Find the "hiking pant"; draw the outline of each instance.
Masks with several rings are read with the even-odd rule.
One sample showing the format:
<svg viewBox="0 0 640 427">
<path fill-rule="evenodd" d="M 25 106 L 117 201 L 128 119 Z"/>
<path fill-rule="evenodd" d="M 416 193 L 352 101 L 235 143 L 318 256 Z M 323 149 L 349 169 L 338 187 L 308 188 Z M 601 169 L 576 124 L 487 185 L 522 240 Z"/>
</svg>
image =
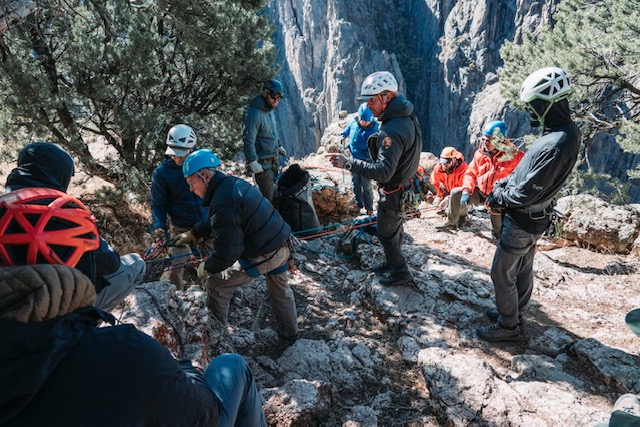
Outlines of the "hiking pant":
<svg viewBox="0 0 640 427">
<path fill-rule="evenodd" d="M 373 211 L 373 198 L 372 183 L 370 179 L 366 178 L 361 175 L 352 172 L 352 182 L 355 199 L 357 204 L 360 208 L 364 207 L 366 211 Z"/>
<path fill-rule="evenodd" d="M 219 402 L 219 427 L 243 426 L 250 427 L 266 427 L 267 425 L 262 407 L 262 402 L 250 368 L 241 356 L 237 354 L 223 354 L 216 357 L 211 361 L 204 374 L 205 381 L 215 394 Z"/>
<path fill-rule="evenodd" d="M 139 254 L 135 253 L 131 253 L 120 257 L 121 265 L 117 271 L 104 277 L 110 284 L 102 289 L 97 296 L 94 306 L 105 311 L 109 311 L 113 309 L 129 295 L 135 286 L 140 283 L 146 271 L 146 264 Z"/>
<path fill-rule="evenodd" d="M 184 266 L 192 252 L 192 248 L 188 245 L 182 245 L 169 248 L 169 253 L 172 258 L 172 263 L 162 275 L 160 280 L 168 280 L 175 285 L 178 290 L 183 290 L 184 288 L 183 278 L 184 274 Z M 192 227 L 176 226 L 171 226 L 170 233 L 171 237 L 175 237 L 182 233 L 192 230 Z M 210 250 L 213 246 L 213 240 L 206 240 L 205 245 Z"/>
<path fill-rule="evenodd" d="M 377 231 L 379 240 L 384 250 L 387 264 L 392 271 L 399 271 L 407 269 L 406 262 L 402 252 L 402 246 L 404 239 L 404 235 L 403 224 L 404 220 L 401 214 L 401 210 L 403 191 L 396 191 L 386 195 L 381 188 L 378 206 L 378 210 Z"/>
<path fill-rule="evenodd" d="M 495 253 L 491 270 L 491 277 L 494 285 L 496 305 L 499 316 L 498 322 L 503 326 L 512 327 L 519 323 L 519 314 L 527 305 L 531 297 L 533 286 L 533 263 L 536 247 L 536 243 L 542 234 L 531 234 L 522 229 L 507 215 L 504 220 L 500 240 Z"/>
<path fill-rule="evenodd" d="M 462 195 L 463 187 L 457 187 L 452 190 L 447 211 L 447 225 L 456 225 L 460 219 L 468 214 L 468 209 L 470 205 L 482 205 L 486 199 L 478 189 L 476 186 L 474 192 L 469 195 L 468 206 L 462 206 L 460 202 Z M 492 233 L 494 238 L 499 239 L 502 226 L 502 216 L 490 214 L 490 219 L 492 227 Z"/>
<path fill-rule="evenodd" d="M 265 198 L 266 198 L 272 203 L 275 192 L 275 180 L 278 174 L 279 170 L 277 162 L 277 158 L 271 158 L 267 159 L 258 159 L 259 163 L 264 167 L 264 171 L 254 175 L 254 180 L 256 184 Z"/>
<path fill-rule="evenodd" d="M 282 337 L 294 337 L 298 332 L 297 314 L 294 295 L 288 283 L 288 270 L 278 274 L 269 273 L 288 263 L 290 252 L 287 246 L 283 246 L 282 248 L 267 254 L 249 260 L 255 268 L 249 269 L 253 273 L 265 275 L 266 279 L 267 292 L 276 320 L 278 332 Z M 234 290 L 257 277 L 251 275 L 241 267 L 240 262 L 237 262 L 222 272 L 211 275 L 207 281 L 208 305 L 214 314 L 223 324 L 227 324 L 229 305 Z"/>
</svg>

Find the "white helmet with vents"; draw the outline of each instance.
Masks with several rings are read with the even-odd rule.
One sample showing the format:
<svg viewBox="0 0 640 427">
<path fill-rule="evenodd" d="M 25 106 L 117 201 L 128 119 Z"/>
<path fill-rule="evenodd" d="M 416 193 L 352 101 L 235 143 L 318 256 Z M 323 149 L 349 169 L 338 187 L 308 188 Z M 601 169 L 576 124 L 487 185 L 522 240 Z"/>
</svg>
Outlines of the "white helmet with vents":
<svg viewBox="0 0 640 427">
<path fill-rule="evenodd" d="M 165 152 L 166 155 L 174 155 L 180 157 L 186 156 L 196 144 L 197 140 L 196 134 L 192 128 L 183 124 L 178 124 L 171 128 L 167 136 L 166 143 L 168 146 Z"/>
<path fill-rule="evenodd" d="M 375 72 L 366 77 L 362 84 L 360 96 L 356 100 L 366 100 L 386 91 L 394 93 L 398 91 L 398 84 L 394 76 L 389 71 L 378 71 L 380 72 Z"/>
<path fill-rule="evenodd" d="M 553 103 L 564 99 L 572 90 L 568 76 L 566 72 L 560 68 L 556 67 L 547 67 L 538 70 L 529 75 L 522 85 L 520 92 L 520 100 L 526 103 L 539 99 Z"/>
</svg>

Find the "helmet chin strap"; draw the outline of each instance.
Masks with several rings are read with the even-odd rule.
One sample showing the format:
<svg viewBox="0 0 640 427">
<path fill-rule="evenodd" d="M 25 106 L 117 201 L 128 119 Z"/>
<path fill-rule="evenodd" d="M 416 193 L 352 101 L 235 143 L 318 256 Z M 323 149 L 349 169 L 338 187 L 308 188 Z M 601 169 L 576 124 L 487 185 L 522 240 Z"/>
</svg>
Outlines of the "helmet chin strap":
<svg viewBox="0 0 640 427">
<path fill-rule="evenodd" d="M 535 128 L 535 127 L 544 126 L 544 119 L 551 108 L 558 100 L 548 101 L 548 105 L 542 115 L 538 114 L 537 110 L 533 106 L 530 102 L 529 104 L 530 120 L 531 126 Z"/>
</svg>

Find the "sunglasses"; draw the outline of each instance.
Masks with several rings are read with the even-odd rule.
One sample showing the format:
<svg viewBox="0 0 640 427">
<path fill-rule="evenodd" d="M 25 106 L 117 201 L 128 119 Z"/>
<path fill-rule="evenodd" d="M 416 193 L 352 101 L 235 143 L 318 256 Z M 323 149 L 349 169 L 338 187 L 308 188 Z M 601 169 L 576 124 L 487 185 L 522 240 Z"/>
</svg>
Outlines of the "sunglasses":
<svg viewBox="0 0 640 427">
<path fill-rule="evenodd" d="M 283 98 L 282 94 L 278 92 L 269 92 L 268 95 L 272 100 L 279 100 Z"/>
</svg>

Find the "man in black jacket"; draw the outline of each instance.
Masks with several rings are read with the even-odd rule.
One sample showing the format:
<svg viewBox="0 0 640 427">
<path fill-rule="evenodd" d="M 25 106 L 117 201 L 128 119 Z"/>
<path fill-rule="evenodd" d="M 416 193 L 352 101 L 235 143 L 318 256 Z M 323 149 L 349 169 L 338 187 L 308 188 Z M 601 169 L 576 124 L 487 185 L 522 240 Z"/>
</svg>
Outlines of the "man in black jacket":
<svg viewBox="0 0 640 427">
<path fill-rule="evenodd" d="M 289 344 L 296 340 L 298 333 L 297 315 L 294 294 L 288 283 L 288 271 L 290 252 L 288 245 L 291 229 L 267 199 L 254 187 L 242 179 L 224 174 L 216 169 L 221 162 L 210 150 L 198 150 L 188 156 L 183 165 L 183 172 L 191 191 L 201 197 L 209 210 L 209 221 L 198 223 L 191 232 L 181 234 L 176 244 L 190 243 L 199 238 L 213 238 L 213 248 L 209 256 L 198 266 L 198 275 L 202 278 L 207 277 L 208 306 L 223 324 L 227 323 L 229 305 L 234 290 L 261 275 L 266 277 L 267 292 L 276 320 L 279 336 Z"/>
<path fill-rule="evenodd" d="M 340 154 L 332 154 L 328 155 L 333 166 L 347 170 L 378 182 L 380 195 L 378 210 L 377 230 L 379 239 L 384 249 L 386 261 L 372 270 L 379 274 L 386 274 L 379 280 L 382 285 L 400 285 L 411 281 L 412 277 L 401 250 L 404 238 L 402 209 L 404 193 L 410 191 L 412 179 L 417 172 L 422 144 L 422 136 L 419 123 L 413 111 L 414 107 L 403 95 L 398 93 L 398 83 L 390 72 L 382 71 L 369 75 L 362 84 L 359 100 L 367 100 L 367 105 L 380 122 L 380 130 L 377 137 L 377 157 L 373 163 L 346 157 Z"/>
<path fill-rule="evenodd" d="M 89 277 L 96 289 L 97 294 L 96 307 L 109 311 L 122 301 L 142 279 L 147 268 L 144 261 L 139 254 L 133 253 L 120 256 L 104 239 L 100 238 L 100 246 L 95 250 L 86 253 L 75 267 Z M 25 146 L 19 154 L 17 165 L 7 177 L 6 188 L 8 192 L 30 187 L 51 188 L 59 191 L 66 192 L 74 172 L 74 162 L 71 156 L 57 144 L 46 142 L 35 142 Z"/>
<path fill-rule="evenodd" d="M 202 376 L 188 360 L 178 361 L 160 343 L 129 325 L 96 327 L 100 323 L 116 324 L 113 316 L 92 306 L 96 300 L 95 287 L 87 277 L 74 267 L 74 255 L 99 244 L 95 221 L 81 203 L 69 196 L 49 189 L 25 188 L 0 197 L 0 210 L 3 220 L 10 215 L 22 216 L 26 207 L 32 217 L 52 215 L 44 219 L 55 227 L 34 227 L 0 234 L 1 253 L 9 256 L 0 258 L 0 335 L 3 340 L 0 352 L 0 425 L 25 427 L 46 425 L 55 426 L 266 426 L 259 395 L 249 367 L 239 355 L 227 354 L 215 357 Z M 25 246 L 25 237 L 31 237 L 28 251 L 15 250 L 17 246 Z M 41 203 L 59 199 L 65 204 L 51 203 L 45 212 Z M 73 224 L 67 229 L 60 229 L 60 224 Z M 61 237 L 67 240 L 64 249 L 60 244 Z M 28 253 L 27 259 L 16 255 Z"/>
<path fill-rule="evenodd" d="M 493 213 L 503 212 L 504 216 L 500 240 L 495 253 L 491 271 L 491 277 L 495 288 L 496 310 L 489 309 L 486 316 L 496 324 L 476 330 L 478 337 L 487 341 L 519 340 L 521 334 L 520 323 L 523 311 L 530 300 L 533 287 L 533 263 L 537 241 L 550 224 L 555 197 L 565 183 L 577 160 L 580 142 L 580 131 L 572 120 L 567 96 L 572 90 L 566 71 L 556 67 L 547 67 L 532 73 L 522 84 L 520 96 L 531 116 L 532 127 L 543 125 L 543 134 L 535 142 L 509 177 L 497 183 L 485 202 Z"/>
</svg>

